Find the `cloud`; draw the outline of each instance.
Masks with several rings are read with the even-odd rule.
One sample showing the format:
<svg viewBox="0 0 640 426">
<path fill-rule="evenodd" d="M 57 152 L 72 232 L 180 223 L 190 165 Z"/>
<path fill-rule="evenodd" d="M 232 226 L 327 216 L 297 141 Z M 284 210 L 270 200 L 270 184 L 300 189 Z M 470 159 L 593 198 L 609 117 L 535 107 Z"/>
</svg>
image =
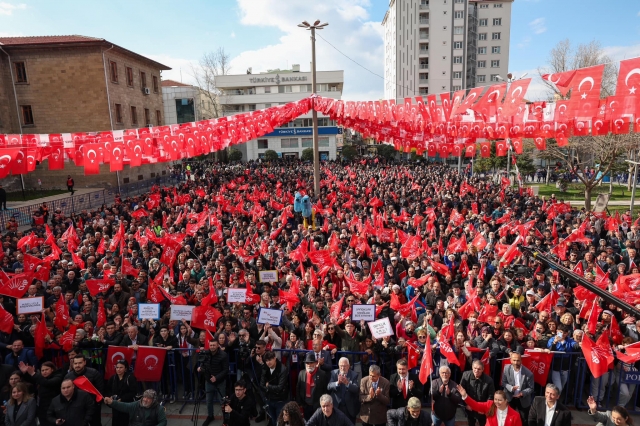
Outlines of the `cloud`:
<svg viewBox="0 0 640 426">
<path fill-rule="evenodd" d="M 531 37 L 525 37 L 521 42 L 517 44 L 517 47 L 520 49 L 527 48 L 530 43 L 532 39 Z"/>
<path fill-rule="evenodd" d="M 8 15 L 6 16 L 12 15 L 13 11 L 16 10 L 23 10 L 27 8 L 27 5 L 22 3 L 17 4 L 13 4 L 4 2 L 0 2 L 0 15 Z"/>
<path fill-rule="evenodd" d="M 195 84 L 195 80 L 192 71 L 192 65 L 197 65 L 197 60 L 193 60 L 182 58 L 176 58 L 165 54 L 157 55 L 140 53 L 147 57 L 162 64 L 172 68 L 171 70 L 166 71 L 162 71 L 162 80 L 172 80 L 189 84 Z"/>
<path fill-rule="evenodd" d="M 316 19 L 329 23 L 316 37 L 317 70 L 344 70 L 344 84 L 343 99 L 356 100 L 370 100 L 383 98 L 384 80 L 363 69 L 334 49 L 330 43 L 354 61 L 379 75 L 383 75 L 383 29 L 380 22 L 371 21 L 367 10 L 370 6 L 369 0 L 353 0 L 349 2 L 338 0 L 328 0 L 321 2 L 309 2 L 302 0 L 290 0 L 284 9 L 281 0 L 237 0 L 240 13 L 240 23 L 248 27 L 274 27 L 283 33 L 276 43 L 253 50 L 244 51 L 231 60 L 232 73 L 252 67 L 254 73 L 276 68 L 283 68 L 292 64 L 301 64 L 301 71 L 310 71 L 311 53 L 309 32 L 296 26 L 304 20 L 311 22 Z"/>
<path fill-rule="evenodd" d="M 603 53 L 611 58 L 612 60 L 617 61 L 631 58 L 640 57 L 640 43 L 635 45 L 627 46 L 607 46 L 603 47 Z"/>
<path fill-rule="evenodd" d="M 545 24 L 545 18 L 537 18 L 529 23 L 529 26 L 534 33 L 537 34 L 541 34 L 547 31 L 547 28 Z"/>
<path fill-rule="evenodd" d="M 231 32 L 230 36 L 231 38 L 235 38 L 236 36 L 235 32 Z"/>
</svg>

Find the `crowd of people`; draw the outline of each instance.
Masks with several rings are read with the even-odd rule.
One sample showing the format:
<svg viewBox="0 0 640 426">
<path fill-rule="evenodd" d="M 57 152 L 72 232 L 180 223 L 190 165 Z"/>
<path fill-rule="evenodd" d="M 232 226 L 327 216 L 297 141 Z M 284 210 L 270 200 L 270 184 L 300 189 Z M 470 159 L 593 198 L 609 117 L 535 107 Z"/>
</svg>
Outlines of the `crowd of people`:
<svg viewBox="0 0 640 426">
<path fill-rule="evenodd" d="M 45 316 L 16 313 L 16 299 L 0 294 L 0 306 L 14 318 L 13 330 L 0 332 L 0 351 L 5 360 L 0 373 L 6 424 L 32 424 L 36 416 L 41 425 L 101 425 L 102 404 L 112 406 L 115 421 L 163 425 L 167 422 L 161 402 L 206 400 L 208 425 L 213 419 L 215 401 L 220 401 L 226 424 L 242 425 L 268 420 L 274 425 L 351 425 L 359 418 L 366 425 L 453 425 L 458 406 L 464 407 L 470 426 L 569 425 L 572 418 L 560 398 L 578 391 L 575 371 L 584 335 L 596 340 L 606 339 L 622 355 L 628 345 L 639 341 L 640 319 L 596 298 L 517 248 L 521 245 L 558 257 L 564 266 L 581 272 L 586 279 L 613 291 L 619 278 L 639 272 L 640 224 L 626 213 L 613 225 L 605 218 L 565 204 L 562 199 L 538 197 L 504 179 L 480 178 L 438 164 L 388 162 L 375 157 L 348 164 L 329 162 L 322 164 L 320 194 L 313 193 L 313 168 L 305 163 L 254 162 L 239 164 L 192 163 L 184 181 L 174 187 L 154 187 L 151 192 L 67 217 L 61 211 L 48 212 L 29 234 L 11 228 L 3 237 L 3 286 L 25 275 L 29 282 L 24 298 L 44 296 Z M 605 378 L 589 380 L 589 407 L 597 418 L 630 419 L 625 406 L 636 407 L 635 385 L 621 382 L 621 372 L 637 371 L 637 364 L 617 360 Z M 126 360 L 119 360 L 112 377 L 103 378 L 107 347 L 165 347 L 175 358 L 173 380 L 168 370 L 159 384 L 138 383 Z M 350 320 L 353 305 L 376 305 L 376 319 L 388 318 L 394 334 L 376 339 L 366 322 Z M 192 322 L 171 319 L 172 305 L 213 306 L 215 324 L 197 328 Z M 541 385 L 523 362 L 523 356 L 534 351 L 553 354 L 553 365 Z M 257 322 L 261 307 L 282 310 L 280 325 Z M 159 302 L 160 319 L 139 319 L 138 304 Z M 83 376 L 105 397 L 101 403 L 76 385 Z M 246 303 L 226 303 L 229 289 L 246 289 Z M 418 375 L 424 357 L 430 360 L 434 371 L 426 384 Z M 37 357 L 39 321 L 45 317 L 44 355 Z M 613 411 L 599 414 L 608 391 L 616 394 Z M 87 282 L 114 279 L 104 291 L 91 291 Z M 263 271 L 277 271 L 276 281 L 260 282 Z M 69 329 L 76 330 L 70 342 L 64 339 Z M 431 411 L 421 409 L 430 400 Z"/>
</svg>

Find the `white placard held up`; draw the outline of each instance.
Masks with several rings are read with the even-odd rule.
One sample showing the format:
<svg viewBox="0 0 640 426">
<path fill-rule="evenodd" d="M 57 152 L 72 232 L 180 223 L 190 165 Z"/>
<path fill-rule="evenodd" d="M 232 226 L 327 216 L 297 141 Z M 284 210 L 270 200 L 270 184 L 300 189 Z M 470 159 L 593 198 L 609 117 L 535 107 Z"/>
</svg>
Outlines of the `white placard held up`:
<svg viewBox="0 0 640 426">
<path fill-rule="evenodd" d="M 192 321 L 192 313 L 195 306 L 191 305 L 171 305 L 171 311 L 170 320 Z"/>
<path fill-rule="evenodd" d="M 385 317 L 376 321 L 369 322 L 367 323 L 371 331 L 373 338 L 380 339 L 387 336 L 391 336 L 395 334 L 390 323 L 389 318 Z"/>
<path fill-rule="evenodd" d="M 256 322 L 260 324 L 264 324 L 268 323 L 272 326 L 280 326 L 282 319 L 282 313 L 284 312 L 278 309 L 260 308 L 258 314 L 257 320 Z"/>
<path fill-rule="evenodd" d="M 259 280 L 261 283 L 274 282 L 278 282 L 278 271 L 276 270 L 268 270 L 264 271 L 259 271 Z"/>
<path fill-rule="evenodd" d="M 236 288 L 230 288 L 228 289 L 227 290 L 227 303 L 244 303 L 246 300 L 246 289 Z"/>
<path fill-rule="evenodd" d="M 140 303 L 138 306 L 138 317 L 141 321 L 147 319 L 156 320 L 160 319 L 160 304 L 147 304 Z"/>
<path fill-rule="evenodd" d="M 26 314 L 39 313 L 44 310 L 44 297 L 36 297 L 30 298 L 17 299 L 17 303 L 16 308 L 18 314 Z"/>
<path fill-rule="evenodd" d="M 354 322 L 359 322 L 362 320 L 369 322 L 371 321 L 375 321 L 376 308 L 376 304 L 356 304 L 352 306 L 352 313 L 351 320 Z"/>
</svg>

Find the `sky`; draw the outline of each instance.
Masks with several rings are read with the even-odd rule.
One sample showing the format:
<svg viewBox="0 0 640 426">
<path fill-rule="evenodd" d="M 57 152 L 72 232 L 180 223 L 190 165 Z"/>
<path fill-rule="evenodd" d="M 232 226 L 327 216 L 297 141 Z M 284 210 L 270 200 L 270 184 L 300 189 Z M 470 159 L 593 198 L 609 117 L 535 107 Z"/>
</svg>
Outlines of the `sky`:
<svg viewBox="0 0 640 426">
<path fill-rule="evenodd" d="M 163 0 L 112 1 L 38 0 L 0 0 L 0 36 L 57 35 L 78 34 L 102 38 L 163 63 L 173 69 L 162 73 L 162 78 L 194 83 L 194 70 L 203 54 L 223 48 L 231 59 L 231 73 L 245 73 L 250 66 L 254 73 L 275 68 L 287 69 L 293 64 L 301 64 L 301 71 L 309 71 L 311 57 L 309 33 L 296 25 L 304 20 L 312 22 L 317 18 L 330 24 L 317 36 L 316 51 L 319 70 L 345 70 L 344 100 L 379 100 L 383 93 L 383 29 L 381 22 L 388 7 L 388 0 L 227 0 L 182 2 Z M 527 77 L 535 77 L 538 69 L 544 67 L 550 51 L 559 41 L 568 38 L 573 45 L 597 40 L 614 61 L 640 55 L 640 2 L 636 0 L 615 0 L 607 2 L 587 0 L 514 0 L 512 11 L 510 70 L 517 77 L 527 73 Z M 528 98 L 541 97 L 541 84 L 536 77 L 529 89 Z"/>
</svg>

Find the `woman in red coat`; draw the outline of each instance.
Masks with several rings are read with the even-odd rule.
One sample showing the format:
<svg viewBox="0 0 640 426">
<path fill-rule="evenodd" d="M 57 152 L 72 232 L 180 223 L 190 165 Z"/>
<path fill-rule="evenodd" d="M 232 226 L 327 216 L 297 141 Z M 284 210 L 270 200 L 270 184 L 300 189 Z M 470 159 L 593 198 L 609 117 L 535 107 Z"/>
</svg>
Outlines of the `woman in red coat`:
<svg viewBox="0 0 640 426">
<path fill-rule="evenodd" d="M 505 393 L 499 390 L 494 393 L 493 401 L 481 402 L 477 402 L 467 395 L 466 390 L 459 384 L 457 388 L 464 402 L 472 410 L 485 415 L 487 420 L 486 426 L 522 426 L 520 414 L 509 406 Z"/>
</svg>

